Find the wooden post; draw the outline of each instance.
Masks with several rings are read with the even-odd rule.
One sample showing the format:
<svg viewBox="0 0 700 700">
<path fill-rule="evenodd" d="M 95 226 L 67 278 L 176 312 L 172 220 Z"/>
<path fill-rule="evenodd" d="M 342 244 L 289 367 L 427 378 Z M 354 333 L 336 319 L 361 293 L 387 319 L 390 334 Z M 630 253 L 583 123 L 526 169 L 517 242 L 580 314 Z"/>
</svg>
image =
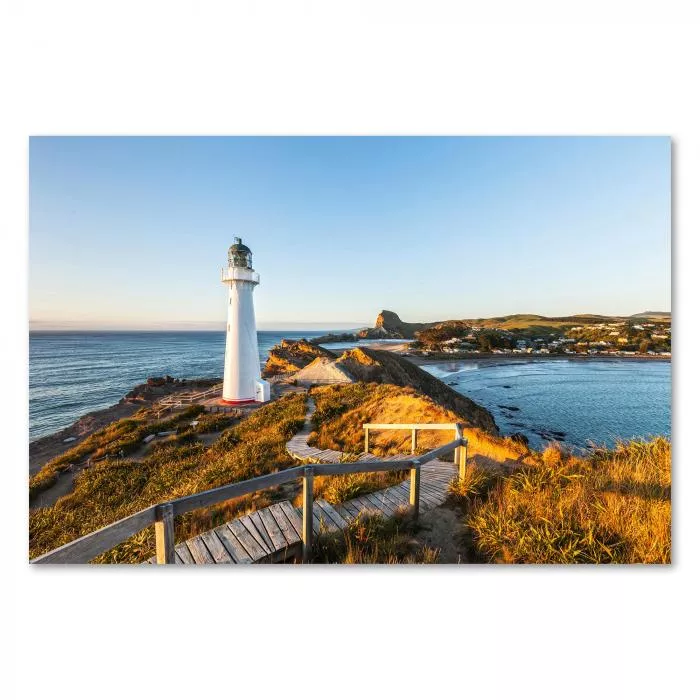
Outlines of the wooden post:
<svg viewBox="0 0 700 700">
<path fill-rule="evenodd" d="M 417 460 L 412 462 L 413 465 L 410 472 L 410 489 L 409 502 L 413 509 L 413 515 L 416 519 L 419 515 L 420 482 L 420 464 Z"/>
<path fill-rule="evenodd" d="M 415 454 L 416 453 L 417 445 L 417 430 L 413 427 L 411 431 L 412 433 L 412 439 L 411 454 Z"/>
<path fill-rule="evenodd" d="M 459 449 L 459 475 L 460 481 L 464 479 L 466 475 L 467 448 L 467 441 L 463 438 L 463 445 Z"/>
<path fill-rule="evenodd" d="M 313 467 L 309 466 L 304 469 L 303 484 L 302 538 L 303 546 L 303 558 L 304 564 L 308 562 L 311 556 L 313 533 L 313 480 L 314 476 Z"/>
<path fill-rule="evenodd" d="M 157 564 L 168 564 L 175 563 L 175 544 L 174 523 L 173 508 L 172 504 L 169 503 L 158 506 L 156 514 L 155 530 L 156 538 L 156 560 Z"/>
<path fill-rule="evenodd" d="M 461 424 L 456 424 L 455 431 L 455 439 L 462 439 L 462 428 Z M 459 465 L 460 461 L 459 450 L 462 448 L 456 448 L 454 451 L 454 464 Z"/>
<path fill-rule="evenodd" d="M 369 453 L 369 429 L 365 427 L 365 450 L 364 448 L 365 453 Z"/>
</svg>

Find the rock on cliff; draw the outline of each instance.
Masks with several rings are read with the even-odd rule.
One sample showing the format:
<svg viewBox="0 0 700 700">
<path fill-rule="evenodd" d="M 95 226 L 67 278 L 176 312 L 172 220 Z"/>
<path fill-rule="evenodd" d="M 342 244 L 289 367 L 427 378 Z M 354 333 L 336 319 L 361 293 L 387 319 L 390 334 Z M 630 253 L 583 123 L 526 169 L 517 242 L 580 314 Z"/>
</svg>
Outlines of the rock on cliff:
<svg viewBox="0 0 700 700">
<path fill-rule="evenodd" d="M 333 360 L 337 357 L 332 353 L 319 346 L 313 344 L 305 340 L 295 341 L 284 339 L 280 343 L 272 348 L 262 373 L 263 377 L 269 377 L 282 374 L 288 374 L 297 371 L 319 357 L 323 357 Z"/>
<path fill-rule="evenodd" d="M 434 324 L 432 323 L 409 323 L 402 321 L 398 315 L 392 311 L 382 310 L 377 317 L 374 328 L 370 328 L 359 331 L 358 336 L 361 338 L 379 339 L 384 338 L 410 338 L 414 337 L 415 333 Z"/>
</svg>

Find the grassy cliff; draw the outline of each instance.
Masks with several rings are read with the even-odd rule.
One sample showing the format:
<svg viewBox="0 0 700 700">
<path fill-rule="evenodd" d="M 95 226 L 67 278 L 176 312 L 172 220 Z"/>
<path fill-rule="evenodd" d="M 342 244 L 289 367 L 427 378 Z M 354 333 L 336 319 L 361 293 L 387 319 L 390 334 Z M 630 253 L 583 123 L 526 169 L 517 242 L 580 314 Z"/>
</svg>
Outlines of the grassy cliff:
<svg viewBox="0 0 700 700">
<path fill-rule="evenodd" d="M 224 431 L 207 447 L 196 432 L 191 430 L 150 446 L 146 455 L 134 459 L 112 458 L 81 471 L 75 478 L 73 491 L 50 507 L 30 510 L 29 546 L 31 558 L 154 504 L 256 476 L 295 464 L 285 450 L 286 441 L 303 426 L 305 408 L 303 395 L 291 395 L 268 404 Z M 216 526 L 251 508 L 266 506 L 276 494 L 263 492 L 178 518 L 176 524 L 176 537 L 178 541 Z M 143 560 L 154 554 L 154 534 L 152 526 L 101 557 L 101 562 L 134 562 Z M 107 435 L 118 434 L 123 429 L 118 423 L 106 428 Z M 129 426 L 129 431 L 140 430 L 139 426 Z M 202 430 L 209 429 L 205 420 Z"/>
</svg>

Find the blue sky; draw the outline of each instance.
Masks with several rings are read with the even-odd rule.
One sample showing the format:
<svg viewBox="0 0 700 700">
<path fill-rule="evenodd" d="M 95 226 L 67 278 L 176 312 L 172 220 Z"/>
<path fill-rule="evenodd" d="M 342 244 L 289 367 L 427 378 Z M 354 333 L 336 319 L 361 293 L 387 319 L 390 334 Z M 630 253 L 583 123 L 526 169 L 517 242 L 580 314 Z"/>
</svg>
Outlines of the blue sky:
<svg viewBox="0 0 700 700">
<path fill-rule="evenodd" d="M 622 314 L 671 309 L 671 144 L 666 137 L 467 137 L 323 137 L 35 137 L 30 140 L 30 222 L 29 299 L 31 328 L 224 328 L 226 292 L 218 277 L 234 234 L 250 246 L 261 283 L 255 293 L 258 324 L 260 328 L 335 328 L 371 325 L 379 309 L 391 309 L 410 322 L 529 313 L 556 315 L 579 313 Z"/>
</svg>

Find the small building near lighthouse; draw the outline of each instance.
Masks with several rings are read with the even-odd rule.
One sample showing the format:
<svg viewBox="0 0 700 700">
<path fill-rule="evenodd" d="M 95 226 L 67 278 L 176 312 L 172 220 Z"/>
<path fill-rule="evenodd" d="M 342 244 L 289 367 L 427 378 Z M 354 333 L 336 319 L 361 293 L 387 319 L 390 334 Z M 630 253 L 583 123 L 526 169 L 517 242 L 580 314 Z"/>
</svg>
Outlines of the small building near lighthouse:
<svg viewBox="0 0 700 700">
<path fill-rule="evenodd" d="M 221 281 L 228 287 L 228 297 L 225 358 L 222 399 L 225 403 L 234 405 L 270 401 L 270 388 L 268 382 L 261 379 L 260 363 L 254 310 L 253 291 L 260 281 L 260 276 L 252 267 L 252 251 L 242 242 L 241 238 L 235 237 L 228 251 L 228 264 L 221 272 Z"/>
</svg>

